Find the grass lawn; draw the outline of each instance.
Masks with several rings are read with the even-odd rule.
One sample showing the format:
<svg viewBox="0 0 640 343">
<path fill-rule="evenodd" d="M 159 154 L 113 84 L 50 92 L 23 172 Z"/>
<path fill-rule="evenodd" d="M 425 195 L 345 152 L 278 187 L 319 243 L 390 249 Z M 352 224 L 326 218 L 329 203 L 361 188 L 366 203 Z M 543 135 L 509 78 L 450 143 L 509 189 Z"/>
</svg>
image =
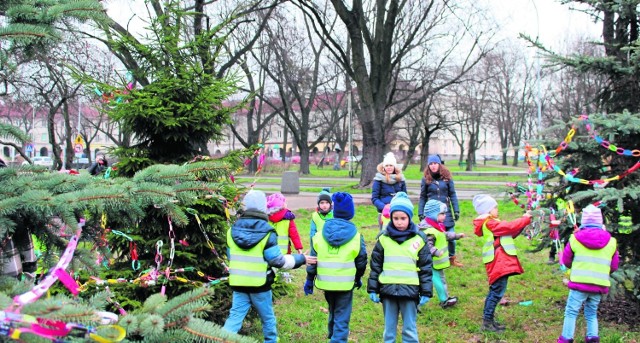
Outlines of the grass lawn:
<svg viewBox="0 0 640 343">
<path fill-rule="evenodd" d="M 525 270 L 524 274 L 510 278 L 506 296 L 509 301 L 507 306 L 497 306 L 496 318 L 507 325 L 507 331 L 502 334 L 487 334 L 480 331 L 484 299 L 488 290 L 487 276 L 480 257 L 482 240 L 473 234 L 472 219 L 476 216 L 470 201 L 461 201 L 461 217 L 456 230 L 467 234 L 466 238 L 458 241 L 457 254 L 465 264 L 465 268 L 448 268 L 446 273 L 450 295 L 457 296 L 460 302 L 454 307 L 444 310 L 439 307 L 436 295 L 418 316 L 418 329 L 421 342 L 555 342 L 562 329 L 564 308 L 568 291 L 562 282 L 563 275 L 557 265 L 546 265 L 547 250 L 534 254 L 524 252 L 532 243 L 520 235 L 516 240 L 520 258 Z M 274 300 L 280 338 L 280 342 L 326 342 L 327 305 L 322 292 L 316 288 L 313 295 L 305 296 L 302 288 L 306 275 L 304 268 L 292 271 L 293 278 L 289 294 Z M 382 306 L 371 302 L 366 291 L 368 271 L 363 279 L 364 288 L 354 291 L 353 310 L 350 326 L 350 342 L 381 342 L 383 332 L 383 319 Z M 357 206 L 354 222 L 364 236 L 370 254 L 377 234 L 377 213 L 372 206 Z M 601 342 L 640 342 L 640 333 L 628 331 L 628 327 L 600 321 L 600 332 Z M 296 210 L 296 223 L 306 250 L 309 245 L 309 223 L 311 214 L 310 210 Z M 508 220 L 518 217 L 522 212 L 517 206 L 500 202 L 500 211 L 503 219 Z M 245 328 L 251 337 L 262 340 L 260 321 L 257 319 L 251 323 L 245 322 Z M 584 318 L 581 313 L 577 323 L 576 334 L 577 342 L 583 341 L 585 326 Z M 532 304 L 528 306 L 518 305 L 519 302 L 532 300 Z"/>
<path fill-rule="evenodd" d="M 339 170 L 333 170 L 332 166 L 326 166 L 323 168 L 318 168 L 314 163 L 310 167 L 310 175 L 301 175 L 301 178 L 308 177 L 344 178 L 349 177 L 349 172 L 348 168 L 343 168 Z M 505 166 L 500 165 L 498 161 L 491 161 L 486 165 L 478 164 L 472 171 L 487 172 L 514 171 L 526 171 L 526 166 L 522 162 L 519 167 Z M 423 176 L 418 164 L 411 164 L 404 172 L 407 179 L 413 179 L 418 180 Z M 285 169 L 282 165 L 274 166 L 267 165 L 262 172 L 264 175 L 275 176 L 280 176 Z M 456 164 L 445 165 L 454 173 L 465 171 Z M 293 171 L 299 171 L 299 165 L 295 164 L 286 164 L 286 170 Z M 360 169 L 358 169 L 358 173 L 354 176 L 359 179 L 360 173 Z"/>
</svg>

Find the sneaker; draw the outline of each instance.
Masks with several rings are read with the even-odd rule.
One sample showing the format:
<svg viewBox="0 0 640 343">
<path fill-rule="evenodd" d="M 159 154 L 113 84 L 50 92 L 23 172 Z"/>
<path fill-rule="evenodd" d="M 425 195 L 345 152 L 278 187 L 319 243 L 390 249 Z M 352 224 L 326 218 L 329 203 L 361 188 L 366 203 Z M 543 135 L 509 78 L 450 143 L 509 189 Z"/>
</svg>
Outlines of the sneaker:
<svg viewBox="0 0 640 343">
<path fill-rule="evenodd" d="M 551 258 L 546 262 L 546 264 L 551 265 L 555 264 L 557 261 L 555 259 Z"/>
<path fill-rule="evenodd" d="M 500 333 L 504 332 L 505 329 L 496 327 L 493 320 L 489 320 L 483 319 L 483 323 L 481 329 L 482 331 L 489 332 L 493 332 Z"/>
<path fill-rule="evenodd" d="M 449 297 L 448 299 L 440 303 L 440 305 L 442 308 L 446 308 L 451 307 L 457 304 L 457 297 Z"/>
</svg>

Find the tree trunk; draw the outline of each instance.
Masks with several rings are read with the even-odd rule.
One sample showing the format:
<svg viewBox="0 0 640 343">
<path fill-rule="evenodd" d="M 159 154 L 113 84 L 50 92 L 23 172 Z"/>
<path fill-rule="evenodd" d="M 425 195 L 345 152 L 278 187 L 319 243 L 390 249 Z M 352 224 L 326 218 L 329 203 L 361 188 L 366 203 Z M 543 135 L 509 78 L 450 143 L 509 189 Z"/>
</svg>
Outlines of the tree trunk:
<svg viewBox="0 0 640 343">
<path fill-rule="evenodd" d="M 518 149 L 514 148 L 514 153 L 513 164 L 511 164 L 515 167 L 519 166 L 518 165 L 518 157 L 519 159 Z"/>
<path fill-rule="evenodd" d="M 359 184 L 359 188 L 363 188 L 369 186 L 372 182 L 377 171 L 376 168 L 378 164 L 382 161 L 384 153 L 386 149 L 386 144 L 383 125 L 381 125 L 381 121 L 377 121 L 376 118 L 384 118 L 384 116 L 378 116 L 374 114 L 369 115 L 364 115 L 360 116 L 362 128 L 363 142 L 363 152 L 362 171 Z"/>
<path fill-rule="evenodd" d="M 300 147 L 299 145 L 300 163 L 300 168 L 299 172 L 302 174 L 306 175 L 310 174 L 309 157 L 310 156 L 309 149 L 305 146 Z"/>
<path fill-rule="evenodd" d="M 423 138 L 422 143 L 421 149 L 420 164 L 420 171 L 423 172 L 427 167 L 427 163 L 429 147 L 429 139 L 424 140 Z"/>
</svg>

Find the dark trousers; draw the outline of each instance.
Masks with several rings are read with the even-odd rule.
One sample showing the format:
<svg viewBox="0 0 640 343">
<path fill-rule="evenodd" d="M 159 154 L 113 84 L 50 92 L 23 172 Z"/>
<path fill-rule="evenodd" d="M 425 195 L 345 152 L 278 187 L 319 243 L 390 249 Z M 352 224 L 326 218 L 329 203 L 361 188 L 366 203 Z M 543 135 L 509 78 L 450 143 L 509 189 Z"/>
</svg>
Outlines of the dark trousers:
<svg viewBox="0 0 640 343">
<path fill-rule="evenodd" d="M 504 295 L 506 291 L 508 282 L 508 276 L 504 276 L 495 281 L 491 286 L 490 284 L 489 292 L 485 300 L 484 308 L 483 313 L 483 318 L 490 321 L 494 320 L 494 316 L 495 310 L 498 304 Z"/>
<path fill-rule="evenodd" d="M 353 291 L 324 291 L 325 297 L 329 307 L 328 328 L 328 337 L 331 343 L 344 342 L 348 342 L 349 330 L 349 325 L 352 308 Z"/>
</svg>

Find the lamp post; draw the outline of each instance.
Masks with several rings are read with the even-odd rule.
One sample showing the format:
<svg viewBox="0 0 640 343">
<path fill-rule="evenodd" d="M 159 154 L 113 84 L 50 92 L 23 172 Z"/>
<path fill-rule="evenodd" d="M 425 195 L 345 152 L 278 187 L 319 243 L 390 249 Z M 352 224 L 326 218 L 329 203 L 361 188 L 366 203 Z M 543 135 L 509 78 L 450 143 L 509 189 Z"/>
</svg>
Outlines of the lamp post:
<svg viewBox="0 0 640 343">
<path fill-rule="evenodd" d="M 353 167 L 352 165 L 354 161 L 353 150 L 353 128 L 352 121 L 351 98 L 351 93 L 349 89 L 349 94 L 347 94 L 348 126 L 349 153 L 348 156 L 349 171 L 349 175 L 352 179 L 354 176 Z"/>
<path fill-rule="evenodd" d="M 541 120 L 542 122 L 541 115 L 541 87 L 540 83 L 541 79 L 540 72 L 541 74 L 540 62 L 540 58 L 539 53 L 536 53 L 536 96 L 537 118 L 537 140 L 539 141 L 541 138 L 541 131 L 542 127 Z M 538 43 L 539 35 L 539 16 L 538 12 L 537 7 L 534 0 L 530 0 L 533 6 L 536 13 L 537 33 L 535 42 Z"/>
</svg>

